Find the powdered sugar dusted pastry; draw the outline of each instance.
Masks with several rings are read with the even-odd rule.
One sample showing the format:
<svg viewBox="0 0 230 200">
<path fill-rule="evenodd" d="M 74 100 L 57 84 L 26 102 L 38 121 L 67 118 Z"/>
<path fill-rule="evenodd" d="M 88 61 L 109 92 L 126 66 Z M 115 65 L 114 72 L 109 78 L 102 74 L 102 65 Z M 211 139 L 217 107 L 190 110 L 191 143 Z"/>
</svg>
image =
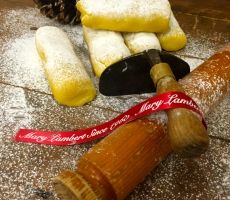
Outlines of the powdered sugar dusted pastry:
<svg viewBox="0 0 230 200">
<path fill-rule="evenodd" d="M 91 61 L 95 73 L 99 78 L 101 74 L 109 65 L 110 65 L 130 55 L 130 51 L 129 50 L 126 46 L 124 42 L 124 40 L 121 34 L 117 32 L 101 30 L 97 30 L 93 29 L 83 26 L 84 37 L 88 47 L 90 55 Z"/>
<path fill-rule="evenodd" d="M 81 18 L 82 24 L 91 28 L 108 30 L 128 32 L 162 32 L 167 30 L 169 21 L 170 13 L 171 9 L 168 0 L 147 0 L 143 1 L 137 0 L 81 0 L 77 2 L 77 7 L 81 14 Z"/>
<path fill-rule="evenodd" d="M 157 34 L 157 36 L 160 42 L 161 46 L 164 50 L 171 51 L 176 51 L 184 47 L 186 47 L 185 46 L 187 42 L 186 36 L 185 34 L 179 25 L 172 11 L 171 14 L 169 24 L 169 28 L 167 32 Z"/>
<path fill-rule="evenodd" d="M 60 104 L 71 106 L 80 106 L 90 101 L 95 97 L 96 93 L 95 89 L 82 63 L 75 53 L 72 45 L 65 32 L 58 28 L 50 26 L 45 26 L 38 29 L 36 33 L 36 44 L 37 50 L 43 62 L 46 75 L 50 87 L 54 97 Z"/>
<path fill-rule="evenodd" d="M 141 52 L 145 50 L 152 49 L 156 49 L 161 50 L 161 48 L 160 43 L 158 39 L 154 33 L 140 32 L 138 33 L 124 33 L 123 35 L 125 42 L 129 49 L 132 53 L 137 53 Z"/>
</svg>

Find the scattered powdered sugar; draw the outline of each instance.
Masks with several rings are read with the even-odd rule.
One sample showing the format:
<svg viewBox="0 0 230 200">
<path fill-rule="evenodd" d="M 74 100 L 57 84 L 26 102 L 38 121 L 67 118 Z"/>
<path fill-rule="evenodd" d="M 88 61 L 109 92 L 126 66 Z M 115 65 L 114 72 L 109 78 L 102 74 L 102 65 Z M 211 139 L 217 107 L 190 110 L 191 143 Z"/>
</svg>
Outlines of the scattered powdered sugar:
<svg viewBox="0 0 230 200">
<path fill-rule="evenodd" d="M 0 119 L 1 123 L 0 142 L 0 156 L 1 164 L 0 169 L 1 173 L 0 182 L 0 190 L 1 198 L 6 199 L 40 199 L 42 194 L 53 195 L 48 192 L 52 190 L 52 178 L 65 168 L 74 169 L 76 160 L 93 145 L 96 141 L 82 145 L 63 147 L 16 143 L 12 143 L 11 138 L 14 133 L 20 128 L 31 128 L 47 130 L 70 130 L 86 128 L 103 122 L 116 116 L 116 113 L 92 107 L 91 105 L 79 108 L 69 108 L 58 105 L 52 98 L 50 95 L 46 95 L 31 91 L 27 91 L 19 88 L 0 84 L 1 93 L 0 97 L 1 113 Z M 79 119 L 79 115 L 82 117 Z"/>
<path fill-rule="evenodd" d="M 41 62 L 38 56 L 35 45 L 35 39 L 33 35 L 27 33 L 18 38 L 9 40 L 7 43 L 3 44 L 3 55 L 2 53 L 3 59 L 1 65 L 0 63 L 1 69 L 1 79 L 6 83 L 12 84 L 17 86 L 28 87 L 32 87 L 37 90 L 44 92 L 49 93 L 49 91 L 44 75 Z"/>
<path fill-rule="evenodd" d="M 197 59 L 185 56 L 180 56 L 180 58 L 187 62 L 188 64 L 189 62 L 190 70 L 191 71 L 192 71 L 198 66 L 204 62 L 204 60 L 202 59 Z"/>
<path fill-rule="evenodd" d="M 93 74 L 89 59 L 87 48 L 84 42 L 81 26 L 63 26 L 40 15 L 39 11 L 32 8 L 0 11 L 0 17 L 7 19 L 1 26 L 0 33 L 8 32 L 0 39 L 1 49 L 0 76 L 1 80 L 0 87 L 0 129 L 0 173 L 0 198 L 4 200 L 31 199 L 58 199 L 53 191 L 52 179 L 64 169 L 74 169 L 77 161 L 96 141 L 89 143 L 75 146 L 63 147 L 30 144 L 14 143 L 10 140 L 12 136 L 20 127 L 55 131 L 62 130 L 70 130 L 86 128 L 106 121 L 115 117 L 137 103 L 153 95 L 154 94 L 130 95 L 119 97 L 106 97 L 98 93 L 94 101 L 82 107 L 72 108 L 58 105 L 52 97 L 46 80 L 44 76 L 44 72 L 36 51 L 34 37 L 35 32 L 29 28 L 50 25 L 60 27 L 65 30 L 73 43 L 77 54 L 80 56 L 98 91 L 98 80 Z M 201 159 L 193 161 L 186 161 L 174 155 L 162 163 L 156 171 L 151 173 L 142 184 L 138 186 L 128 199 L 139 200 L 164 199 L 204 199 L 208 197 L 215 199 L 221 199 L 221 194 L 227 194 L 229 173 L 229 141 L 212 140 L 211 148 L 207 154 L 203 155 Z M 223 121 L 229 117 L 229 96 L 208 119 L 210 134 L 214 136 L 229 138 L 229 122 Z M 202 46 L 198 40 L 191 47 L 195 49 L 193 57 L 206 50 L 210 55 L 213 51 L 213 47 L 209 51 L 209 46 Z M 183 56 L 193 68 L 203 60 Z M 165 113 L 162 112 L 151 116 L 165 122 L 166 118 Z M 198 191 L 192 194 L 191 191 Z"/>
<path fill-rule="evenodd" d="M 218 140 L 212 140 L 208 151 L 198 159 L 183 159 L 176 155 L 170 155 L 168 159 L 162 162 L 155 171 L 151 172 L 149 176 L 147 176 L 145 181 L 138 186 L 134 192 L 126 199 L 131 200 L 141 200 L 152 199 L 156 200 L 169 199 L 173 200 L 184 199 L 226 199 L 230 193 L 229 187 L 230 169 L 229 155 L 230 151 L 229 147 L 229 143 Z M 191 191 L 196 191 L 192 194 Z"/>
<path fill-rule="evenodd" d="M 208 35 L 201 33 L 196 35 L 199 35 L 199 38 L 198 36 L 194 37 L 193 34 L 189 33 L 186 33 L 187 39 L 187 44 L 185 48 L 180 50 L 179 53 L 180 55 L 184 55 L 189 56 L 188 52 L 189 53 L 194 57 L 202 59 L 206 59 L 208 58 L 221 47 L 220 44 L 218 46 L 217 43 L 207 39 L 208 38 L 212 37 L 211 32 L 209 36 L 206 36 Z M 227 44 L 229 41 L 228 36 L 224 37 L 225 35 L 223 34 L 221 43 L 224 43 L 221 45 Z"/>
<path fill-rule="evenodd" d="M 230 94 L 228 94 L 221 103 L 220 105 L 217 105 L 216 109 L 212 110 L 214 111 L 210 113 L 207 118 L 206 121 L 209 126 L 209 130 L 210 134 L 217 137 L 221 137 L 229 140 L 230 136 L 230 130 L 229 132 L 230 126 L 229 128 L 230 120 L 230 116 L 229 118 L 230 110 Z M 230 159 L 227 161 L 230 162 Z M 220 133 L 221 131 L 221 135 Z"/>
</svg>

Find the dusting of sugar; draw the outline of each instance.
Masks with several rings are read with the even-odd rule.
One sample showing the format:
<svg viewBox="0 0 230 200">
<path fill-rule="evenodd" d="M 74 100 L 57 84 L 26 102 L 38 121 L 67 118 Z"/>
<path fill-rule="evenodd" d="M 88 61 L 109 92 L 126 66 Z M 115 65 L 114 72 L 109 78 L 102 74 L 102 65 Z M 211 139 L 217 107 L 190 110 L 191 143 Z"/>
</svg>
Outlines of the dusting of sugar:
<svg viewBox="0 0 230 200">
<path fill-rule="evenodd" d="M 73 46 L 66 33 L 59 28 L 52 26 L 44 26 L 37 29 L 35 38 L 37 50 L 44 64 L 45 72 L 54 96 L 58 101 L 65 105 L 82 105 L 90 101 L 94 98 L 95 94 L 95 90 L 92 83 L 90 78 L 87 73 L 79 57 L 75 54 Z"/>
<path fill-rule="evenodd" d="M 0 66 L 1 70 L 0 99 L 0 150 L 0 189 L 1 199 L 6 200 L 31 199 L 35 200 L 48 199 L 58 199 L 53 191 L 52 179 L 64 169 L 75 169 L 77 160 L 97 141 L 80 145 L 64 147 L 17 143 L 12 143 L 11 136 L 21 127 L 46 130 L 72 130 L 86 128 L 103 122 L 113 118 L 137 103 L 153 95 L 154 94 L 130 95 L 119 97 L 106 97 L 98 93 L 97 98 L 91 103 L 79 108 L 70 108 L 58 105 L 51 96 L 40 62 L 36 53 L 34 38 L 34 31 L 30 31 L 30 27 L 38 27 L 46 25 L 50 25 L 63 28 L 67 33 L 76 48 L 76 51 L 82 59 L 95 84 L 98 85 L 98 79 L 93 75 L 89 60 L 86 46 L 83 41 L 82 30 L 80 26 L 63 26 L 40 15 L 36 9 L 29 8 L 9 11 L 1 11 L 0 16 L 6 19 L 0 29 L 9 33 L 0 39 L 3 49 Z M 228 180 L 230 167 L 229 158 L 229 142 L 215 139 L 211 141 L 210 150 L 199 159 L 194 161 L 186 161 L 173 154 L 143 181 L 127 199 L 139 200 L 166 199 L 220 199 L 230 193 Z M 229 138 L 230 123 L 223 119 L 229 119 L 229 96 L 213 115 L 207 116 L 210 134 L 214 136 Z M 194 54 L 199 54 L 203 51 L 213 52 L 213 49 L 209 51 L 207 46 L 200 48 L 200 43 L 196 42 L 193 47 L 195 50 Z M 164 122 L 166 116 L 163 112 L 152 116 Z M 197 61 L 193 59 L 186 60 L 195 67 Z M 219 97 L 209 97 L 214 99 Z"/>
<path fill-rule="evenodd" d="M 202 59 L 193 58 L 185 56 L 180 55 L 177 57 L 179 57 L 188 63 L 190 67 L 190 72 L 194 70 L 196 68 L 205 61 Z"/>
<path fill-rule="evenodd" d="M 180 37 L 180 35 L 184 36 L 185 35 L 179 24 L 174 15 L 172 11 L 169 19 L 169 27 L 168 31 L 161 33 L 157 34 L 157 38 L 158 37 L 160 41 L 164 39 L 163 38 L 171 37 L 173 38 Z"/>
<path fill-rule="evenodd" d="M 216 104 L 223 98 L 223 94 L 230 90 L 229 89 L 228 82 L 229 64 L 229 60 L 230 60 L 228 56 L 223 56 L 226 53 L 221 53 L 222 55 L 222 66 L 220 68 L 219 63 L 219 56 L 213 57 L 214 58 L 208 60 L 203 64 L 201 69 L 199 71 L 195 70 L 190 74 L 179 82 L 183 84 L 183 86 L 184 90 L 194 99 L 201 109 L 205 115 L 211 111 L 215 105 Z M 196 88 L 195 93 L 193 92 L 195 87 Z"/>
<path fill-rule="evenodd" d="M 200 33 L 199 36 L 194 37 L 191 33 L 186 33 L 188 43 L 187 44 L 185 48 L 179 51 L 181 52 L 178 53 L 188 56 L 192 54 L 192 56 L 203 59 L 207 59 L 208 58 L 221 47 L 216 44 L 216 43 L 211 41 L 206 38 L 210 37 L 211 38 L 213 36 L 208 36 L 205 34 Z M 224 37 L 222 43 L 223 41 L 223 45 L 228 43 L 229 41 L 228 37 Z"/>
<path fill-rule="evenodd" d="M 170 155 L 168 159 L 162 162 L 155 171 L 150 173 L 150 175 L 146 177 L 145 181 L 139 185 L 136 189 L 126 200 L 140 200 L 153 199 L 157 200 L 168 199 L 174 200 L 181 199 L 226 199 L 230 193 L 229 186 L 230 164 L 229 159 L 229 155 L 230 151 L 228 142 L 224 142 L 220 140 L 211 140 L 210 148 L 207 153 L 203 155 L 198 159 L 183 159 L 176 155 Z M 190 191 L 197 191 L 193 193 Z"/>
<path fill-rule="evenodd" d="M 35 43 L 35 39 L 33 35 L 27 33 L 15 39 L 11 39 L 3 45 L 3 52 L 2 57 L 3 55 L 2 63 L 0 64 L 1 72 L 1 80 L 7 83 L 19 86 L 28 87 L 32 87 L 43 92 L 50 93 L 43 73 L 42 65 L 37 53 L 34 43 Z M 26 74 L 30 74 L 30 77 L 24 75 Z"/>
<path fill-rule="evenodd" d="M 50 95 L 44 95 L 36 92 L 26 91 L 21 88 L 17 88 L 9 86 L 0 85 L 1 91 L 0 99 L 1 111 L 5 113 L 1 118 L 1 126 L 0 141 L 1 145 L 0 150 L 1 154 L 0 155 L 1 164 L 0 168 L 1 174 L 0 191 L 4 198 L 5 199 L 25 199 L 29 198 L 34 199 L 36 195 L 34 191 L 40 189 L 48 192 L 52 190 L 52 178 L 64 168 L 74 169 L 76 161 L 82 154 L 92 146 L 95 142 L 69 147 L 61 147 L 16 143 L 12 143 L 11 138 L 14 133 L 20 128 L 31 128 L 47 130 L 70 130 L 86 128 L 103 122 L 116 116 L 116 113 L 109 111 L 103 111 L 98 108 L 94 108 L 90 105 L 79 108 L 69 108 L 57 105 Z M 80 114 L 81 118 L 78 117 Z"/>
<path fill-rule="evenodd" d="M 95 73 L 99 76 L 100 76 L 103 71 L 110 65 L 120 60 L 125 57 L 129 56 L 130 54 L 129 50 L 126 46 L 122 37 L 121 33 L 111 31 L 101 30 L 97 30 L 86 27 L 83 27 L 84 31 L 84 35 L 87 43 Z"/>
<path fill-rule="evenodd" d="M 170 5 L 168 1 L 169 0 L 145 0 L 145 1 L 144 5 L 141 1 L 137 0 L 122 0 L 118 2 L 119 1 L 113 0 L 108 1 L 106 0 L 101 0 L 95 3 L 95 1 L 91 0 L 82 0 L 78 2 L 85 10 L 85 12 L 91 15 L 100 16 L 108 16 L 108 12 L 109 12 L 109 16 L 116 17 L 114 18 L 123 20 L 122 19 L 130 17 L 132 18 L 134 16 L 133 12 L 134 13 L 136 18 L 141 17 L 141 20 L 143 17 L 143 20 L 148 20 L 152 18 L 150 17 L 157 16 L 163 16 L 167 18 L 170 16 Z"/>
<path fill-rule="evenodd" d="M 156 35 L 157 34 L 151 33 L 143 32 L 140 32 L 136 33 L 124 33 L 123 35 L 125 43 L 128 46 L 129 50 L 133 53 L 139 53 L 145 50 L 152 49 L 156 49 L 161 50 L 160 42 L 159 41 Z"/>
<path fill-rule="evenodd" d="M 230 116 L 229 118 L 230 112 L 230 92 L 224 99 L 221 103 L 221 105 L 217 105 L 217 107 L 210 113 L 206 119 L 206 121 L 209 126 L 209 130 L 210 135 L 220 137 L 220 131 L 221 133 L 221 137 L 227 139 L 229 139 L 230 137 Z M 221 112 L 221 116 L 220 114 Z M 229 160 L 228 161 L 229 163 Z"/>
</svg>

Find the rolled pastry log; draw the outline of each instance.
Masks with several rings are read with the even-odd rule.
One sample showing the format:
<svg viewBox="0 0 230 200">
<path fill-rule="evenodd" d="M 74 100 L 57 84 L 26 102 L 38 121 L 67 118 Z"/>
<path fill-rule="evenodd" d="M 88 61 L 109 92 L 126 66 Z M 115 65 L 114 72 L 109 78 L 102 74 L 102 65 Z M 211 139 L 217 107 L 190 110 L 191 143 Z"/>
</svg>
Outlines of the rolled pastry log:
<svg viewBox="0 0 230 200">
<path fill-rule="evenodd" d="M 179 25 L 173 13 L 172 11 L 171 14 L 169 22 L 169 29 L 165 32 L 156 34 L 160 42 L 162 49 L 169 51 L 176 51 L 184 47 L 185 47 L 186 43 L 187 43 L 187 39 L 185 34 Z"/>
<path fill-rule="evenodd" d="M 126 45 L 125 46 L 124 40 L 121 34 L 117 32 L 102 30 L 97 30 L 89 28 L 85 26 L 83 26 L 83 31 L 85 40 L 87 44 L 90 55 L 91 62 L 96 76 L 100 77 L 101 73 L 110 65 L 120 60 L 125 57 L 129 56 L 130 52 Z"/>
<path fill-rule="evenodd" d="M 156 120 L 140 119 L 122 126 L 117 129 L 111 134 L 93 147 L 92 149 L 82 156 L 78 162 L 76 171 L 65 171 L 55 178 L 57 192 L 61 194 L 64 200 L 70 197 L 79 197 L 79 199 L 93 199 L 92 196 L 96 196 L 100 199 L 107 200 L 115 199 L 122 200 L 135 188 L 138 183 L 142 182 L 145 176 L 149 174 L 152 169 L 158 165 L 161 161 L 171 150 L 168 135 L 165 128 L 164 128 L 166 121 Z M 187 76 L 180 81 L 181 85 L 190 96 L 197 101 L 202 110 L 209 110 L 223 98 L 230 90 L 230 45 L 214 55 Z"/>
<path fill-rule="evenodd" d="M 71 106 L 80 106 L 92 100 L 96 96 L 96 91 L 82 63 L 75 53 L 72 45 L 65 32 L 58 28 L 50 26 L 45 26 L 38 29 L 35 37 L 36 41 L 36 45 L 38 53 L 44 64 L 44 67 L 47 79 L 53 95 L 57 102 L 64 105 Z"/>
<path fill-rule="evenodd" d="M 145 0 L 144 2 L 139 0 L 102 0 L 98 1 L 92 0 L 81 0 L 77 2 L 77 8 L 81 13 L 81 21 L 83 25 L 96 29 L 100 29 L 116 31 L 127 32 L 162 32 L 168 29 L 170 13 L 170 5 L 168 0 Z"/>
<path fill-rule="evenodd" d="M 154 33 L 140 32 L 138 33 L 125 33 L 123 34 L 124 40 L 126 44 L 131 52 L 132 53 L 137 53 L 141 52 L 145 50 L 152 49 L 156 49 L 161 50 L 161 48 L 160 43 L 157 37 Z"/>
</svg>

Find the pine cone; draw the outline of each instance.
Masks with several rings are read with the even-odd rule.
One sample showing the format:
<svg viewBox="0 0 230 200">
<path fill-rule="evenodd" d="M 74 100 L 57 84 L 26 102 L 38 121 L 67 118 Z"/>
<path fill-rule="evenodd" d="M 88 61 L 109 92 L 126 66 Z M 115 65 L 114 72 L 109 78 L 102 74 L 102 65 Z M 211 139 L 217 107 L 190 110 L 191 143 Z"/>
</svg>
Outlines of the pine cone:
<svg viewBox="0 0 230 200">
<path fill-rule="evenodd" d="M 52 18 L 56 18 L 60 23 L 65 24 L 75 24 L 80 23 L 80 13 L 76 8 L 76 1 L 78 0 L 33 0 L 37 6 L 39 8 L 41 13 L 47 17 Z"/>
</svg>

